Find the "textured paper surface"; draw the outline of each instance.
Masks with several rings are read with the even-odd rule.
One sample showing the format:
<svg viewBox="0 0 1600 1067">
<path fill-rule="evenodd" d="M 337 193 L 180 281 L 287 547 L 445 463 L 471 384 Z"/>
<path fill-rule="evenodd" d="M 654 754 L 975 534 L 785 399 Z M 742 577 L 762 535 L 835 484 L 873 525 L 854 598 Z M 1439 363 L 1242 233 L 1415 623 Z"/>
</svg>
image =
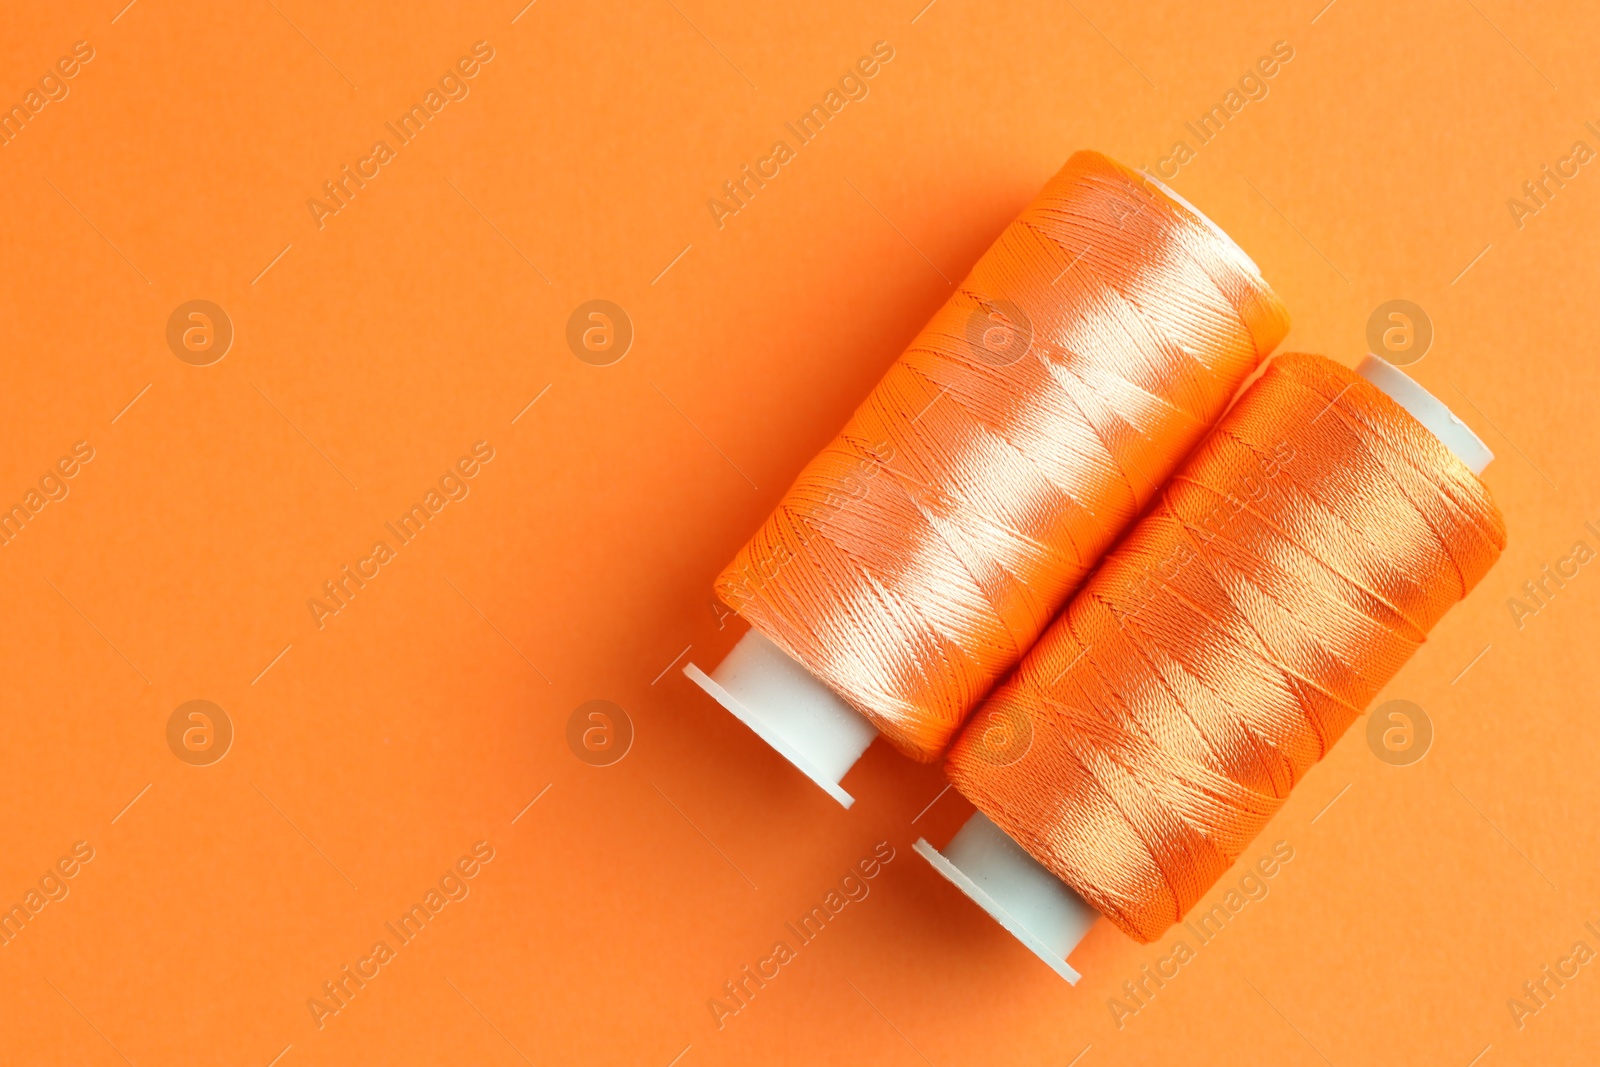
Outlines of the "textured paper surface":
<svg viewBox="0 0 1600 1067">
<path fill-rule="evenodd" d="M 1595 15 L 1580 4 L 1117 5 L 565 3 L 418 6 L 114 3 L 18 6 L 0 30 L 0 99 L 17 102 L 0 149 L 4 385 L 0 389 L 0 503 L 24 508 L 0 551 L 6 773 L 0 777 L 0 902 L 23 907 L 0 951 L 0 1060 L 27 1064 L 1008 1063 L 1583 1063 L 1600 1037 L 1600 964 L 1574 962 L 1575 941 L 1600 952 L 1593 702 L 1600 580 L 1571 548 L 1600 550 L 1593 299 L 1600 184 Z M 1206 903 L 1208 910 L 1281 840 L 1293 856 L 1209 938 L 1138 947 L 1102 922 L 1071 959 L 1085 979 L 1069 988 L 911 853 L 918 835 L 945 842 L 969 812 L 938 774 L 875 745 L 845 782 L 859 802 L 846 813 L 681 676 L 686 661 L 712 667 L 744 629 L 711 603 L 710 580 L 982 250 L 1074 149 L 1157 170 L 1250 251 L 1296 317 L 1287 345 L 1355 363 L 1379 305 L 1405 298 L 1432 322 L 1431 350 L 1409 368 L 1498 453 L 1487 474 L 1511 528 L 1507 554 L 1380 699 L 1412 701 L 1432 724 L 1431 750 L 1409 766 L 1380 760 L 1359 722 Z M 594 299 L 621 307 L 633 333 L 624 359 L 594 353 L 568 345 L 568 318 Z M 777 169 L 736 213 L 707 207 L 745 167 Z M 808 144 L 787 128 L 834 90 L 844 104 Z M 222 309 L 234 336 L 217 362 L 219 318 L 168 320 L 194 299 Z M 390 130 L 416 103 L 427 120 L 408 144 Z M 427 523 L 409 542 L 389 529 L 416 504 Z M 1228 119 L 1204 144 L 1191 128 L 1216 105 Z M 791 928 L 819 906 L 829 921 L 807 942 Z M 1529 600 L 1547 565 L 1577 574 Z M 1146 966 L 1177 974 L 1130 997 Z"/>
</svg>

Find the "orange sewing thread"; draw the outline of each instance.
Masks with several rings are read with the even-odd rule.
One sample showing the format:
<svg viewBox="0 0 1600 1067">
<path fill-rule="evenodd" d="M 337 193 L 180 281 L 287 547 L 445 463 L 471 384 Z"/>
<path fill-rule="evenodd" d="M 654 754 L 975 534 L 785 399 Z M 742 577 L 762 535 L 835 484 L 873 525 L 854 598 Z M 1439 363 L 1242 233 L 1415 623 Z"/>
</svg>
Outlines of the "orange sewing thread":
<svg viewBox="0 0 1600 1067">
<path fill-rule="evenodd" d="M 1187 913 L 1282 806 L 1290 791 L 1409 658 L 1441 616 L 1485 575 L 1505 545 L 1504 522 L 1483 483 L 1440 441 L 1372 384 L 1322 357 L 1286 354 L 1274 360 L 1170 483 L 1157 505 L 1138 523 L 957 739 L 947 762 L 951 780 L 976 806 L 1093 907 L 1138 941 L 1150 942 Z"/>
<path fill-rule="evenodd" d="M 937 758 L 974 705 L 1020 658 L 1101 555 L 1222 412 L 1232 394 L 1287 331 L 1287 314 L 1245 255 L 1216 227 L 1145 179 L 1095 153 L 1077 153 L 998 239 L 829 445 L 813 460 L 715 584 L 720 596 L 768 638 L 868 717 L 904 753 L 925 762 Z"/>
</svg>

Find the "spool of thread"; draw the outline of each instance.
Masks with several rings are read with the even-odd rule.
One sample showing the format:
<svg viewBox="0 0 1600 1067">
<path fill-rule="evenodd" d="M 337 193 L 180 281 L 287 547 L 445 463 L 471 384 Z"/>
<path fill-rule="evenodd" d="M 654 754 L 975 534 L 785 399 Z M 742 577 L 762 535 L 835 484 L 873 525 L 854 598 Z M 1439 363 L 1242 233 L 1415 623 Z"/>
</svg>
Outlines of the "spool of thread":
<svg viewBox="0 0 1600 1067">
<path fill-rule="evenodd" d="M 991 247 L 828 446 L 807 465 L 771 515 L 717 580 L 717 593 L 754 627 L 710 676 L 691 663 L 684 672 L 848 807 L 840 779 L 880 731 L 909 757 L 936 760 L 979 700 L 1016 664 L 1105 551 L 1221 414 L 1232 394 L 1285 334 L 1288 316 L 1249 258 L 1211 222 L 1166 188 L 1095 153 L 1077 153 Z"/>
<path fill-rule="evenodd" d="M 1354 373 L 1321 357 L 1284 354 L 1266 368 L 1009 678 L 974 715 L 946 761 L 950 780 L 979 810 L 941 853 L 921 839 L 916 850 L 1066 978 L 1078 978 L 1065 959 L 1099 914 L 1146 943 L 1183 918 L 1263 829 L 1296 784 L 1406 662 L 1440 618 L 1484 577 L 1505 545 L 1504 521 L 1478 476 L 1493 455 L 1447 408 L 1395 368 L 1371 356 Z"/>
</svg>

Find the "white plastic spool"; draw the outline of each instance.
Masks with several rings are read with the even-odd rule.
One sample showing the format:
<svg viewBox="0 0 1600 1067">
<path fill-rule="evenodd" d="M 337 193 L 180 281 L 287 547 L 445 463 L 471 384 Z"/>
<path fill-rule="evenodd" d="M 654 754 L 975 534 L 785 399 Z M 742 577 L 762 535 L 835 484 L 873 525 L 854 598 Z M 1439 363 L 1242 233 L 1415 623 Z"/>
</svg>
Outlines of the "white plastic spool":
<svg viewBox="0 0 1600 1067">
<path fill-rule="evenodd" d="M 848 809 L 854 798 L 840 786 L 841 780 L 879 733 L 870 721 L 764 636 L 751 629 L 709 675 L 691 661 L 683 672 L 766 742 Z M 1144 178 L 1206 226 L 1253 277 L 1262 279 L 1258 266 L 1223 230 L 1190 203 L 1148 172 L 1141 172 Z"/>
<path fill-rule="evenodd" d="M 750 629 L 709 676 L 691 661 L 683 672 L 766 742 L 848 809 L 854 801 L 839 783 L 879 733 L 874 726 L 836 693 L 757 630 Z"/>
<path fill-rule="evenodd" d="M 1394 365 L 1370 353 L 1357 365 L 1356 372 L 1399 404 L 1442 442 L 1477 475 L 1481 475 L 1495 455 L 1468 426 L 1453 414 L 1448 407 Z"/>
<path fill-rule="evenodd" d="M 975 812 L 942 852 L 920 837 L 914 847 L 930 864 L 1060 975 L 1075 985 L 1080 976 L 1066 960 L 1099 915 L 981 812 Z M 1368 354 L 1356 368 L 1358 374 L 1392 398 L 1439 439 L 1476 474 L 1481 474 L 1494 456 L 1487 446 L 1441 402 L 1401 371 L 1380 358 Z"/>
</svg>

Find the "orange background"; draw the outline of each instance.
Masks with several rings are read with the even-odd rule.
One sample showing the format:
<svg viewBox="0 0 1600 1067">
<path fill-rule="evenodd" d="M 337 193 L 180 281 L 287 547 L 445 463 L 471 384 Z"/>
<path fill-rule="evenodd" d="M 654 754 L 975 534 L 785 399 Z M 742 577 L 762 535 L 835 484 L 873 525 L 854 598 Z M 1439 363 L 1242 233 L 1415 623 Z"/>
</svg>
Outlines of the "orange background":
<svg viewBox="0 0 1600 1067">
<path fill-rule="evenodd" d="M 19 1064 L 670 1063 L 1402 1063 L 1577 1063 L 1600 1039 L 1600 964 L 1590 964 L 1519 1030 L 1505 1003 L 1600 920 L 1596 851 L 1599 579 L 1587 569 L 1519 630 L 1505 602 L 1598 521 L 1594 270 L 1600 178 L 1589 165 L 1520 229 L 1505 202 L 1600 124 L 1600 23 L 1590 7 L 1495 0 L 1212 5 L 812 3 L 328 5 L 288 0 L 201 3 L 13 4 L 0 31 L 0 101 L 22 96 L 80 38 L 96 55 L 0 154 L 0 313 L 9 346 L 0 393 L 0 502 L 16 502 L 79 439 L 96 455 L 0 554 L 6 772 L 0 779 L 0 903 L 18 902 L 80 840 L 95 856 L 0 954 L 0 1061 Z M 1287 347 L 1357 360 L 1374 307 L 1403 296 L 1429 311 L 1437 340 L 1414 371 L 1500 454 L 1487 476 L 1509 520 L 1509 551 L 1385 693 L 1421 704 L 1438 733 L 1425 760 L 1399 769 L 1375 759 L 1358 727 L 1304 782 L 1271 830 L 1296 857 L 1146 1008 L 1117 1027 L 1106 1002 L 1170 946 L 1137 946 L 1101 922 L 1072 958 L 1085 980 L 1069 988 L 910 852 L 919 834 L 944 843 L 969 811 L 938 775 L 876 744 L 845 782 L 859 803 L 846 813 L 681 676 L 684 661 L 713 667 L 744 627 L 714 611 L 711 578 L 995 235 L 1074 149 L 1093 147 L 1133 166 L 1151 165 L 1279 39 L 1296 56 L 1172 182 L 1252 253 L 1296 317 Z M 704 204 L 881 39 L 896 50 L 869 89 L 720 230 Z M 320 631 L 305 604 L 480 439 L 496 450 L 470 487 Z M 896 851 L 871 888 L 720 1030 L 706 1004 L 882 840 Z M 320 1029 L 306 1005 L 479 840 L 495 849 L 469 889 Z M 496 57 L 321 230 L 305 204 L 480 39 Z M 594 297 L 624 306 L 637 333 L 625 360 L 595 368 L 566 348 L 568 314 Z M 587 766 L 565 742 L 572 709 L 595 697 L 622 705 L 637 733 L 621 763 Z M 237 333 L 224 360 L 196 368 L 167 349 L 167 316 L 196 297 L 224 307 Z M 221 705 L 237 733 L 220 763 L 190 767 L 167 746 L 167 718 L 191 698 Z"/>
</svg>

